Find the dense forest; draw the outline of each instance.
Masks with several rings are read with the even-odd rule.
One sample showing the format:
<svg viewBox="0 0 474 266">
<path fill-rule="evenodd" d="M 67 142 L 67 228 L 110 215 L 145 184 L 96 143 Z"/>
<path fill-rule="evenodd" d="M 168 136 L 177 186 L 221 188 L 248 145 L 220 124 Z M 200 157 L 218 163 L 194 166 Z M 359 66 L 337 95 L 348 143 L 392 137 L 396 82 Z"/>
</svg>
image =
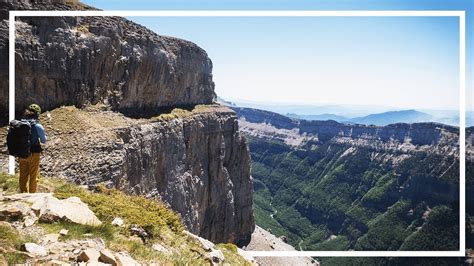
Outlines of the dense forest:
<svg viewBox="0 0 474 266">
<path fill-rule="evenodd" d="M 444 159 L 434 155 L 418 155 L 404 161 L 394 169 L 387 168 L 384 164 L 370 159 L 371 153 L 369 149 L 359 148 L 349 156 L 340 157 L 349 147 L 330 145 L 323 145 L 313 149 L 294 150 L 282 143 L 250 137 L 250 148 L 253 160 L 252 167 L 254 182 L 257 224 L 265 228 L 270 228 L 276 235 L 287 235 L 291 244 L 304 250 L 456 250 L 459 244 L 458 237 L 459 227 L 458 216 L 456 171 L 452 171 L 445 179 L 438 179 L 429 172 L 436 171 L 437 161 Z"/>
</svg>

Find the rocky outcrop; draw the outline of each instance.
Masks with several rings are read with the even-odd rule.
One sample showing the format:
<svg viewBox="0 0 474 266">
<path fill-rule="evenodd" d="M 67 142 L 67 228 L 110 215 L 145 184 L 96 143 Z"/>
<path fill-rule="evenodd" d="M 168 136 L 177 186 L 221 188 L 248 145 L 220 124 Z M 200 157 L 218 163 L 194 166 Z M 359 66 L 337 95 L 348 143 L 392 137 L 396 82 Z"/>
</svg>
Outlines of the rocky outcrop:
<svg viewBox="0 0 474 266">
<path fill-rule="evenodd" d="M 18 210 L 18 216 L 26 216 L 29 212 L 33 211 L 39 219 L 40 221 L 50 223 L 62 221 L 71 222 L 79 224 L 95 226 L 101 225 L 102 223 L 88 207 L 87 204 L 83 203 L 78 197 L 71 197 L 66 199 L 60 200 L 56 198 L 50 193 L 34 193 L 32 194 L 17 194 L 6 196 L 1 199 L 7 203 L 0 203 L 0 220 L 5 216 L 1 214 L 6 212 L 12 214 L 11 210 Z M 27 205 L 31 203 L 31 207 Z"/>
<path fill-rule="evenodd" d="M 183 221 L 190 231 L 214 242 L 230 242 L 239 243 L 247 241 L 254 225 L 252 213 L 252 183 L 250 178 L 250 159 L 245 139 L 238 134 L 238 127 L 236 117 L 228 111 L 202 113 L 182 120 L 178 119 L 169 122 L 133 127 L 117 131 L 118 138 L 123 140 L 123 149 L 125 153 L 121 164 L 118 164 L 122 177 L 115 180 L 116 184 L 126 180 L 125 188 L 134 192 L 151 196 L 158 196 L 164 201 L 170 204 L 171 208 L 181 214 Z"/>
<path fill-rule="evenodd" d="M 296 249 L 279 238 L 269 232 L 258 226 L 256 226 L 255 230 L 252 234 L 250 243 L 245 247 L 245 251 L 276 251 L 274 252 L 283 251 L 296 251 Z M 273 265 L 277 266 L 290 265 L 309 265 L 318 266 L 321 264 L 310 257 L 256 257 L 255 260 L 260 265 Z"/>
<path fill-rule="evenodd" d="M 191 111 L 181 110 L 149 119 L 134 119 L 126 117 L 119 113 L 90 108 L 81 110 L 73 107 L 63 107 L 44 114 L 41 119 L 49 135 L 50 139 L 45 147 L 42 164 L 42 175 L 60 177 L 80 184 L 91 185 L 104 182 L 110 187 L 116 187 L 134 194 L 139 194 L 159 198 L 181 215 L 183 222 L 190 231 L 214 242 L 231 242 L 244 245 L 249 239 L 254 227 L 252 204 L 252 180 L 250 174 L 250 157 L 245 139 L 239 134 L 237 118 L 232 110 L 215 105 L 216 106 L 200 106 Z"/>
<path fill-rule="evenodd" d="M 44 155 L 43 174 L 62 177 L 77 183 L 93 185 L 101 182 L 134 193 L 159 198 L 180 214 L 184 223 L 190 231 L 215 242 L 245 243 L 249 238 L 254 226 L 252 207 L 252 184 L 248 149 L 244 138 L 239 135 L 235 114 L 230 110 L 213 108 L 184 117 L 164 116 L 157 120 L 145 119 L 178 107 L 191 108 L 199 104 L 211 104 L 215 97 L 212 75 L 212 63 L 205 51 L 193 43 L 180 39 L 158 35 L 144 27 L 120 17 L 83 17 L 25 18 L 16 21 L 16 107 L 18 112 L 32 102 L 38 103 L 45 110 L 52 110 L 64 105 L 82 108 L 89 105 L 102 104 L 108 106 L 106 110 L 84 113 L 76 109 L 60 109 L 72 111 L 58 119 L 53 111 L 51 120 L 43 117 L 50 140 Z M 73 1 L 63 0 L 24 1 L 2 1 L 0 5 L 1 19 L 7 19 L 7 10 L 17 9 L 72 10 L 93 8 Z M 3 20 L 0 29 L 0 79 L 0 110 L 6 115 L 8 94 L 8 21 Z M 6 166 L 6 157 L 2 157 L 0 165 Z"/>
<path fill-rule="evenodd" d="M 50 193 L 14 194 L 13 182 L 4 183 L 6 179 L 14 179 L 14 177 L 2 176 L 2 185 L 0 189 L 0 257 L 1 265 L 19 264 L 32 265 L 69 265 L 73 264 L 102 265 L 144 265 L 174 263 L 178 260 L 187 265 L 179 257 L 184 256 L 183 252 L 191 252 L 194 256 L 189 260 L 196 264 L 202 264 L 221 265 L 227 262 L 234 262 L 240 265 L 254 265 L 254 259 L 246 252 L 228 244 L 221 246 L 192 234 L 184 230 L 168 231 L 166 226 L 160 225 L 160 236 L 148 235 L 146 239 L 139 237 L 135 229 L 146 230 L 136 224 L 131 223 L 131 212 L 127 212 L 120 229 L 116 230 L 105 224 L 110 223 L 110 218 L 105 218 L 102 227 L 97 227 L 100 223 L 94 212 L 103 217 L 110 217 L 101 212 L 105 209 L 124 213 L 114 202 L 104 202 L 97 199 L 90 201 L 101 193 L 87 192 L 80 188 L 73 185 L 67 185 L 70 189 L 72 186 L 79 196 L 91 205 L 83 203 L 78 197 L 74 196 L 61 200 L 56 198 L 57 194 Z M 66 184 L 62 181 L 47 179 L 47 185 L 41 189 L 56 191 Z M 147 208 L 156 203 L 151 200 L 139 199 L 145 206 L 135 206 L 135 211 L 147 212 Z M 127 243 L 136 247 L 146 252 L 146 256 L 127 251 Z M 121 194 L 129 199 L 134 198 Z M 105 242 L 103 236 L 107 237 Z M 151 239 L 152 244 L 148 244 Z"/>
<path fill-rule="evenodd" d="M 89 104 L 103 103 L 110 104 L 114 109 L 133 114 L 160 110 L 178 106 L 189 106 L 200 104 L 211 103 L 215 97 L 212 75 L 212 63 L 205 51 L 193 43 L 180 39 L 158 35 L 144 27 L 120 17 L 59 17 L 55 18 L 20 18 L 17 23 L 16 56 L 16 108 L 21 111 L 28 103 L 37 102 L 47 111 L 62 105 L 74 105 L 79 107 Z M 2 79 L 0 90 L 1 94 L 0 110 L 7 110 L 7 99 L 8 85 L 7 81 L 8 72 L 7 21 L 3 20 L 0 29 L 0 75 Z M 1 3 L 0 10 L 17 9 L 70 9 L 87 8 L 64 0 L 33 4 L 29 1 Z"/>
<path fill-rule="evenodd" d="M 438 154 L 459 157 L 459 149 L 457 144 L 459 140 L 459 129 L 455 127 L 436 123 L 417 123 L 411 124 L 401 123 L 384 126 L 373 126 L 357 124 L 345 124 L 330 120 L 326 121 L 312 121 L 293 119 L 271 112 L 248 108 L 231 107 L 239 117 L 243 126 L 242 130 L 247 134 L 269 138 L 277 138 L 289 145 L 296 146 L 311 144 L 320 145 L 326 143 L 344 144 L 356 147 L 361 146 L 381 151 L 402 152 L 430 152 Z M 473 129 L 467 129 L 468 141 Z M 472 153 L 472 149 L 468 149 L 468 154 Z"/>
</svg>

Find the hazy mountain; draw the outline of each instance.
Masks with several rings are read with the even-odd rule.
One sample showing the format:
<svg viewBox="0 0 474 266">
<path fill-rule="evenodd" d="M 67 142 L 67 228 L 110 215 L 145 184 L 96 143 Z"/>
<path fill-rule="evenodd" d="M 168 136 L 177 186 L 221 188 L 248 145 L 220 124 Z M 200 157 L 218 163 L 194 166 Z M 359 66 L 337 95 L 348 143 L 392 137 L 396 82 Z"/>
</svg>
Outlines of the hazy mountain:
<svg viewBox="0 0 474 266">
<path fill-rule="evenodd" d="M 328 120 L 332 120 L 340 122 L 344 121 L 348 121 L 350 118 L 333 114 L 328 114 L 328 113 L 316 115 L 300 115 L 292 113 L 289 113 L 285 115 L 291 118 L 309 120 L 321 120 L 323 121 Z"/>
<path fill-rule="evenodd" d="M 328 120 L 352 124 L 353 123 L 383 125 L 387 125 L 393 123 L 404 123 L 435 122 L 455 126 L 459 126 L 459 111 L 455 110 L 427 109 L 409 109 L 402 110 L 398 108 L 388 106 L 368 105 L 349 105 L 345 104 L 337 105 L 317 105 L 293 103 L 267 103 L 255 101 L 241 100 L 226 101 L 220 98 L 220 102 L 226 105 L 235 106 L 265 110 L 288 116 L 295 119 L 314 120 L 319 120 L 323 121 Z M 474 126 L 474 112 L 469 110 L 466 114 L 466 126 Z"/>
<path fill-rule="evenodd" d="M 368 115 L 368 116 L 359 117 L 350 119 L 349 122 L 357 124 L 374 125 L 382 126 L 390 124 L 399 123 L 412 123 L 427 122 L 431 122 L 436 121 L 434 117 L 428 114 L 414 110 L 405 110 L 401 111 L 392 111 L 381 113 Z"/>
<path fill-rule="evenodd" d="M 284 103 L 270 103 L 242 100 L 233 100 L 225 99 L 240 107 L 254 108 L 255 109 L 266 110 L 280 114 L 285 115 L 290 113 L 300 115 L 312 115 L 331 114 L 339 116 L 351 118 L 356 117 L 364 116 L 376 113 L 380 113 L 395 110 L 396 108 L 387 106 L 367 105 L 357 105 L 335 104 L 316 104 Z"/>
<path fill-rule="evenodd" d="M 459 112 L 455 111 L 435 111 L 404 110 L 400 111 L 390 111 L 381 113 L 371 114 L 366 116 L 356 117 L 352 118 L 329 113 L 308 115 L 292 113 L 287 113 L 286 116 L 296 119 L 302 119 L 312 121 L 320 120 L 321 121 L 332 120 L 343 123 L 350 124 L 370 124 L 382 126 L 394 123 L 409 123 L 432 122 L 455 126 L 459 126 Z M 466 126 L 474 126 L 474 112 L 466 112 Z"/>
<path fill-rule="evenodd" d="M 431 122 L 437 122 L 436 118 L 426 113 L 421 112 L 414 110 L 404 110 L 400 111 L 391 111 L 380 113 L 372 114 L 365 116 L 350 118 L 338 115 L 332 114 L 307 115 L 303 115 L 291 113 L 287 114 L 288 117 L 313 121 L 318 120 L 324 121 L 328 120 L 332 120 L 343 123 L 350 124 L 358 124 L 373 125 L 382 126 L 390 124 L 399 123 L 408 123 Z"/>
</svg>

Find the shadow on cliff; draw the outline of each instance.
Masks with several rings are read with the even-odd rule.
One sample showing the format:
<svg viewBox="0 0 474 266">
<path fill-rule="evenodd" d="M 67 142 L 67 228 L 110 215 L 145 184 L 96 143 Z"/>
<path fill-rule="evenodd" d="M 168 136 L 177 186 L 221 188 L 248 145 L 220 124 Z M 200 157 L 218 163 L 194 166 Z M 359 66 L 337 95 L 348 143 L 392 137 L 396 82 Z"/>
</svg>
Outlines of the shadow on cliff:
<svg viewBox="0 0 474 266">
<path fill-rule="evenodd" d="M 148 108 L 125 108 L 114 110 L 112 110 L 120 113 L 127 117 L 135 119 L 141 119 L 139 118 L 148 119 L 164 114 L 172 113 L 171 112 L 175 109 L 182 109 L 187 111 L 191 111 L 197 106 L 195 105 L 178 105 L 170 107 Z"/>
</svg>

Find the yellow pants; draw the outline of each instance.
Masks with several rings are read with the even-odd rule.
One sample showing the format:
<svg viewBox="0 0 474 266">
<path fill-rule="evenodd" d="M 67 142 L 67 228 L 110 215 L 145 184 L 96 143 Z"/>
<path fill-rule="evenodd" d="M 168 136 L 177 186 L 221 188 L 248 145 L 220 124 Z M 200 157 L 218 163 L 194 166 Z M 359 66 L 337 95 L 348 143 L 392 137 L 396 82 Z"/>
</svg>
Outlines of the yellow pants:
<svg viewBox="0 0 474 266">
<path fill-rule="evenodd" d="M 35 193 L 37 189 L 37 180 L 40 174 L 40 153 L 32 153 L 29 157 L 25 158 L 19 158 L 20 175 L 19 179 L 20 191 L 23 193 L 27 192 L 31 193 Z M 27 183 L 29 183 L 29 186 L 27 186 Z"/>
</svg>

